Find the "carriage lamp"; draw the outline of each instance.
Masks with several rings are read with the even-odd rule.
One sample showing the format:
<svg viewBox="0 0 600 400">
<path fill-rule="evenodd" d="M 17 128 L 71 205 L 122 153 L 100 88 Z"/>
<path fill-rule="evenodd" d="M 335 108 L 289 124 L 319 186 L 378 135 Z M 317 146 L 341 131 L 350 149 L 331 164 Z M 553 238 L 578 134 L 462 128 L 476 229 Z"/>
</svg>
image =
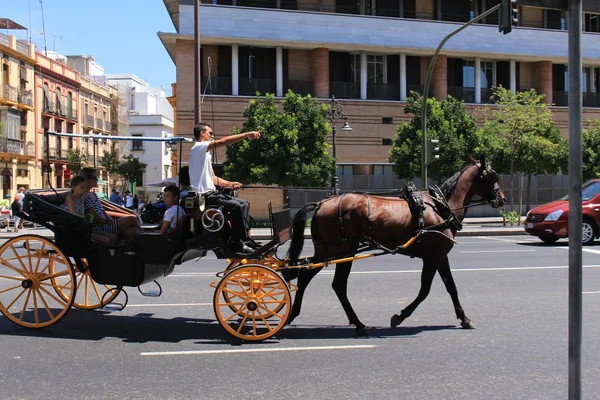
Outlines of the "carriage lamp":
<svg viewBox="0 0 600 400">
<path fill-rule="evenodd" d="M 332 180 L 332 195 L 340 195 L 339 183 L 339 179 L 337 171 L 336 139 L 336 124 L 339 120 L 344 119 L 344 124 L 340 130 L 346 132 L 353 130 L 347 120 L 347 116 L 343 111 L 342 105 L 338 103 L 338 102 L 333 95 L 329 103 L 330 109 L 327 113 L 327 117 L 330 123 L 332 128 L 332 132 L 333 156 L 335 160 L 336 164 L 336 168 L 333 175 Z"/>
</svg>

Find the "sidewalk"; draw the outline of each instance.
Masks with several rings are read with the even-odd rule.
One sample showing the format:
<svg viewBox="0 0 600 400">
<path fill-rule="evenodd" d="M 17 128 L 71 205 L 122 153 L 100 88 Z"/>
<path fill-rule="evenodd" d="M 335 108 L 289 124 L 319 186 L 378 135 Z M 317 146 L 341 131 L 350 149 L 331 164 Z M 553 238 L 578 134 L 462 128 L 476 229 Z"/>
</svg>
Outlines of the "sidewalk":
<svg viewBox="0 0 600 400">
<path fill-rule="evenodd" d="M 463 230 L 458 232 L 456 236 L 496 236 L 519 235 L 525 235 L 524 226 L 502 226 L 502 218 L 466 218 L 464 221 L 464 226 Z M 53 232 L 44 227 L 35 227 L 33 228 L 24 228 L 17 233 L 2 231 L 0 233 L 0 239 L 10 239 L 23 234 L 38 235 L 45 237 L 53 238 Z M 257 240 L 267 240 L 271 238 L 271 230 L 268 228 L 254 228 L 251 233 L 252 237 Z M 310 238 L 310 228 L 305 229 L 305 238 Z"/>
</svg>

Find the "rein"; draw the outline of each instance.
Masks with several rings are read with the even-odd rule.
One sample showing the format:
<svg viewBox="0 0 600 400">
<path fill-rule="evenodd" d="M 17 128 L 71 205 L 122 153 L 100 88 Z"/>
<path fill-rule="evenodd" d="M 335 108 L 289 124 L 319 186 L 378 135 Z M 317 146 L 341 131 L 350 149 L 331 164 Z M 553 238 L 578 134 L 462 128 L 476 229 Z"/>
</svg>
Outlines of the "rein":
<svg viewBox="0 0 600 400">
<path fill-rule="evenodd" d="M 475 203 L 470 203 L 465 206 L 455 208 L 451 209 L 451 211 L 455 211 L 469 208 L 478 206 L 490 204 L 493 201 L 489 200 L 484 200 L 486 201 L 483 201 Z"/>
</svg>

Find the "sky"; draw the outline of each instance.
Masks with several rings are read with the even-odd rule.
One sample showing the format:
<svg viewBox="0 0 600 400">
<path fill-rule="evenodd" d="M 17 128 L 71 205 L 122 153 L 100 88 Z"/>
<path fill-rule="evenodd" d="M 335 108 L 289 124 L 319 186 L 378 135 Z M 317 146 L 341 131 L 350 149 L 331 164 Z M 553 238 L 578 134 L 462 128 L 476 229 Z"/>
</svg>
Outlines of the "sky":
<svg viewBox="0 0 600 400">
<path fill-rule="evenodd" d="M 0 33 L 13 35 L 20 39 L 29 39 L 31 32 L 31 40 L 43 53 L 44 45 L 44 26 L 47 50 L 53 50 L 65 55 L 79 55 L 84 54 L 94 57 L 96 63 L 104 67 L 106 74 L 134 74 L 147 81 L 153 87 L 161 87 L 170 92 L 170 84 L 175 82 L 175 66 L 158 37 L 157 32 L 176 32 L 162 0 L 0 0 L 0 17 L 8 18 L 31 30 L 25 31 L 0 29 Z"/>
</svg>

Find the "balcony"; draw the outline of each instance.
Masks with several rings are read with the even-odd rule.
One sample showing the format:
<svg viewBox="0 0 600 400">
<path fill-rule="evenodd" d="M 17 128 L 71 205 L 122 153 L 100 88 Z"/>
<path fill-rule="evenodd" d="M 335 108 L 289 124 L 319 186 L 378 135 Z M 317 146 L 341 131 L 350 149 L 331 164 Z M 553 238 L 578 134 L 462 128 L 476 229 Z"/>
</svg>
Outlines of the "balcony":
<svg viewBox="0 0 600 400">
<path fill-rule="evenodd" d="M 67 110 L 67 118 L 74 121 L 77 121 L 77 116 L 78 118 L 77 111 L 78 110 L 72 109 L 71 110 Z"/>
<path fill-rule="evenodd" d="M 0 138 L 0 153 L 5 153 L 17 155 L 30 156 L 35 156 L 35 150 L 33 142 L 26 142 L 15 139 L 7 138 Z"/>
<path fill-rule="evenodd" d="M 396 100 L 396 101 L 400 99 L 400 89 L 399 84 L 391 84 L 371 83 L 367 83 L 367 98 L 377 100 Z"/>
<path fill-rule="evenodd" d="M 314 82 L 311 80 L 306 81 L 302 80 L 289 80 L 284 83 L 284 93 L 291 89 L 294 93 L 304 96 L 314 93 Z"/>
<path fill-rule="evenodd" d="M 33 94 L 31 90 L 22 90 L 18 92 L 18 103 L 29 107 L 33 107 L 34 105 L 33 98 Z"/>
<path fill-rule="evenodd" d="M 584 94 L 583 92 L 583 106 L 586 107 L 600 107 L 600 93 L 585 92 Z"/>
<path fill-rule="evenodd" d="M 340 99 L 360 99 L 360 84 L 351 82 L 344 82 L 330 81 L 330 95 Z"/>
<path fill-rule="evenodd" d="M 18 91 L 16 87 L 6 84 L 4 84 L 2 92 L 2 100 L 9 102 L 18 103 Z"/>
<path fill-rule="evenodd" d="M 96 118 L 92 116 L 88 115 L 85 116 L 84 124 L 90 127 L 95 128 L 95 120 Z"/>
<path fill-rule="evenodd" d="M 268 93 L 275 93 L 276 89 L 276 84 L 275 79 L 239 78 L 239 95 L 246 95 L 255 96 L 257 91 L 262 95 Z"/>
<path fill-rule="evenodd" d="M 105 121 L 102 121 L 103 126 L 103 130 L 110 133 L 112 125 L 110 121 L 109 121 L 103 120 Z"/>
<path fill-rule="evenodd" d="M 208 77 L 202 77 L 202 88 L 207 88 L 207 94 L 224 95 L 232 95 L 232 78 L 228 77 L 212 77 L 210 81 L 210 85 L 207 87 L 208 81 Z"/>
<path fill-rule="evenodd" d="M 469 87 L 456 87 L 448 86 L 448 95 L 449 95 L 459 100 L 463 100 L 466 103 L 475 103 L 475 88 Z"/>
<path fill-rule="evenodd" d="M 46 97 L 44 100 L 44 105 L 43 112 L 49 114 L 53 114 L 55 109 L 54 108 L 54 104 L 52 100 L 48 100 Z"/>
</svg>

